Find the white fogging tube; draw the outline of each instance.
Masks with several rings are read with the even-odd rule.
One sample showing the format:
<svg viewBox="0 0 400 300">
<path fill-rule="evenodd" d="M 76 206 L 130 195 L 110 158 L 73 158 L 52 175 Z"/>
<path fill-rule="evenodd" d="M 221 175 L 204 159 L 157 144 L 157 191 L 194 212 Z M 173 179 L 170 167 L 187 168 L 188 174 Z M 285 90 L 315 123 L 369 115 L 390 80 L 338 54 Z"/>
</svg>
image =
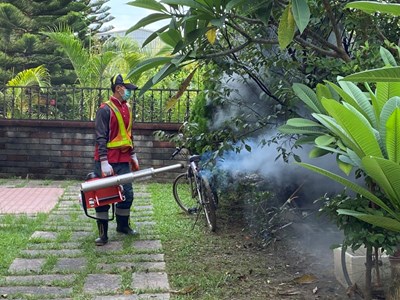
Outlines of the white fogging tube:
<svg viewBox="0 0 400 300">
<path fill-rule="evenodd" d="M 107 177 L 96 180 L 87 181 L 81 184 L 81 191 L 84 192 L 92 191 L 113 186 L 115 186 L 133 182 L 135 179 L 143 177 L 151 177 L 158 173 L 165 172 L 184 167 L 184 164 L 177 164 L 155 169 L 153 168 L 149 168 L 129 173 L 126 174 Z"/>
</svg>

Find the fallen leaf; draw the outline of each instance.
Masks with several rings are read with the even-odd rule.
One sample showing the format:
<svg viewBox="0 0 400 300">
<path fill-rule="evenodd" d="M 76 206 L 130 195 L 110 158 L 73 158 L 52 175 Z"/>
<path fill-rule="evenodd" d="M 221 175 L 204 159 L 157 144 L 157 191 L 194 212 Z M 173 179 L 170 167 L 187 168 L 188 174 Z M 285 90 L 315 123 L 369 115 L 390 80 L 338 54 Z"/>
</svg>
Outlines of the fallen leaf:
<svg viewBox="0 0 400 300">
<path fill-rule="evenodd" d="M 134 294 L 134 291 L 129 289 L 126 290 L 125 289 L 123 294 L 126 295 L 130 295 Z"/>
<path fill-rule="evenodd" d="M 317 277 L 312 274 L 306 274 L 304 275 L 303 275 L 294 279 L 294 283 L 295 282 L 299 284 L 309 284 L 314 282 L 317 281 Z"/>
<path fill-rule="evenodd" d="M 194 292 L 196 290 L 196 286 L 188 286 L 190 287 L 186 287 L 180 290 L 174 290 L 170 291 L 171 293 L 176 294 L 184 295 Z"/>
<path fill-rule="evenodd" d="M 316 294 L 318 291 L 318 287 L 315 287 L 312 292 L 314 293 L 312 294 Z"/>
</svg>

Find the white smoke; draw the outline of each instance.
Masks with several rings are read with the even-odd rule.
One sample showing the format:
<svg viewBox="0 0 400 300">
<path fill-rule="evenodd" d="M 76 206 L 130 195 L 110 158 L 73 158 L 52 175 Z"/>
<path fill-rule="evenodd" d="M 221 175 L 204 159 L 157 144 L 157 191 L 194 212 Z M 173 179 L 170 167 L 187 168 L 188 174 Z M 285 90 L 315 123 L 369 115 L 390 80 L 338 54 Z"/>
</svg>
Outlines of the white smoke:
<svg viewBox="0 0 400 300">
<path fill-rule="evenodd" d="M 238 153 L 233 151 L 225 153 L 222 159 L 218 161 L 217 168 L 231 174 L 231 176 L 243 176 L 243 174 L 256 174 L 277 183 L 278 185 L 287 186 L 291 184 L 295 187 L 300 187 L 308 196 L 314 200 L 326 194 L 337 194 L 343 191 L 344 187 L 330 179 L 295 164 L 293 160 L 288 163 L 284 162 L 282 158 L 276 159 L 278 153 L 274 146 L 262 146 L 259 140 L 255 139 L 246 143 L 251 147 L 251 153 L 244 149 Z M 295 154 L 299 155 L 302 161 L 318 166 L 336 174 L 343 175 L 337 166 L 335 156 L 329 155 L 316 159 L 309 159 L 308 154 L 310 147 L 309 146 L 297 150 Z"/>
</svg>

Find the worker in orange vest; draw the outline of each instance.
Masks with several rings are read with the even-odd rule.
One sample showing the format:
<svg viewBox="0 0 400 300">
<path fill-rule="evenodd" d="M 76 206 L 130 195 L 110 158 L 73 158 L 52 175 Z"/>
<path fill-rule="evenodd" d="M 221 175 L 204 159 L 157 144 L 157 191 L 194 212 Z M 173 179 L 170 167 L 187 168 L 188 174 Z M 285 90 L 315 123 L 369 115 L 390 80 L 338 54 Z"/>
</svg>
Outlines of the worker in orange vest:
<svg viewBox="0 0 400 300">
<path fill-rule="evenodd" d="M 109 100 L 101 104 L 96 114 L 95 123 L 96 141 L 94 158 L 95 162 L 95 168 L 94 173 L 99 178 L 114 175 L 119 175 L 139 170 L 139 164 L 132 139 L 132 112 L 127 102 L 131 96 L 132 91 L 137 89 L 137 87 L 123 78 L 121 74 L 111 77 L 111 89 L 113 93 Z M 125 200 L 116 204 L 115 212 L 115 216 L 117 224 L 117 232 L 129 235 L 134 235 L 139 234 L 130 227 L 130 210 L 134 197 L 133 186 L 131 182 L 123 185 Z M 105 245 L 108 241 L 108 222 L 110 205 L 96 207 L 96 216 L 99 233 L 99 237 L 95 240 L 95 244 L 99 246 Z"/>
</svg>

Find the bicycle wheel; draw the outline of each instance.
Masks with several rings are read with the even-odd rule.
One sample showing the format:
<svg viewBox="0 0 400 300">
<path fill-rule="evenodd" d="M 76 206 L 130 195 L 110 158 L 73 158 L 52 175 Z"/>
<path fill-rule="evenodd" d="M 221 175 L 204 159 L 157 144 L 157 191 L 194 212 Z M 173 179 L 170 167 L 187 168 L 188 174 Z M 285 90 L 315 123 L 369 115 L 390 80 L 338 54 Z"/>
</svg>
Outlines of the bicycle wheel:
<svg viewBox="0 0 400 300">
<path fill-rule="evenodd" d="M 189 214 L 197 213 L 198 201 L 197 192 L 193 192 L 194 186 L 193 178 L 189 178 L 187 173 L 183 173 L 178 175 L 175 179 L 173 183 L 173 193 L 175 200 L 179 206 L 182 210 Z"/>
<path fill-rule="evenodd" d="M 379 249 L 374 247 L 370 252 L 363 246 L 355 251 L 345 247 L 342 247 L 341 254 L 341 264 L 344 278 L 350 290 L 352 291 L 362 299 L 369 295 L 375 299 L 385 299 L 384 294 L 390 282 L 390 268 L 388 256 Z M 369 274 L 368 269 L 370 269 L 370 277 Z M 366 267 L 370 264 L 370 268 Z"/>
<path fill-rule="evenodd" d="M 216 204 L 214 196 L 207 178 L 203 177 L 201 179 L 201 195 L 202 199 L 201 203 L 203 204 L 207 224 L 210 230 L 213 232 L 216 230 Z"/>
</svg>

